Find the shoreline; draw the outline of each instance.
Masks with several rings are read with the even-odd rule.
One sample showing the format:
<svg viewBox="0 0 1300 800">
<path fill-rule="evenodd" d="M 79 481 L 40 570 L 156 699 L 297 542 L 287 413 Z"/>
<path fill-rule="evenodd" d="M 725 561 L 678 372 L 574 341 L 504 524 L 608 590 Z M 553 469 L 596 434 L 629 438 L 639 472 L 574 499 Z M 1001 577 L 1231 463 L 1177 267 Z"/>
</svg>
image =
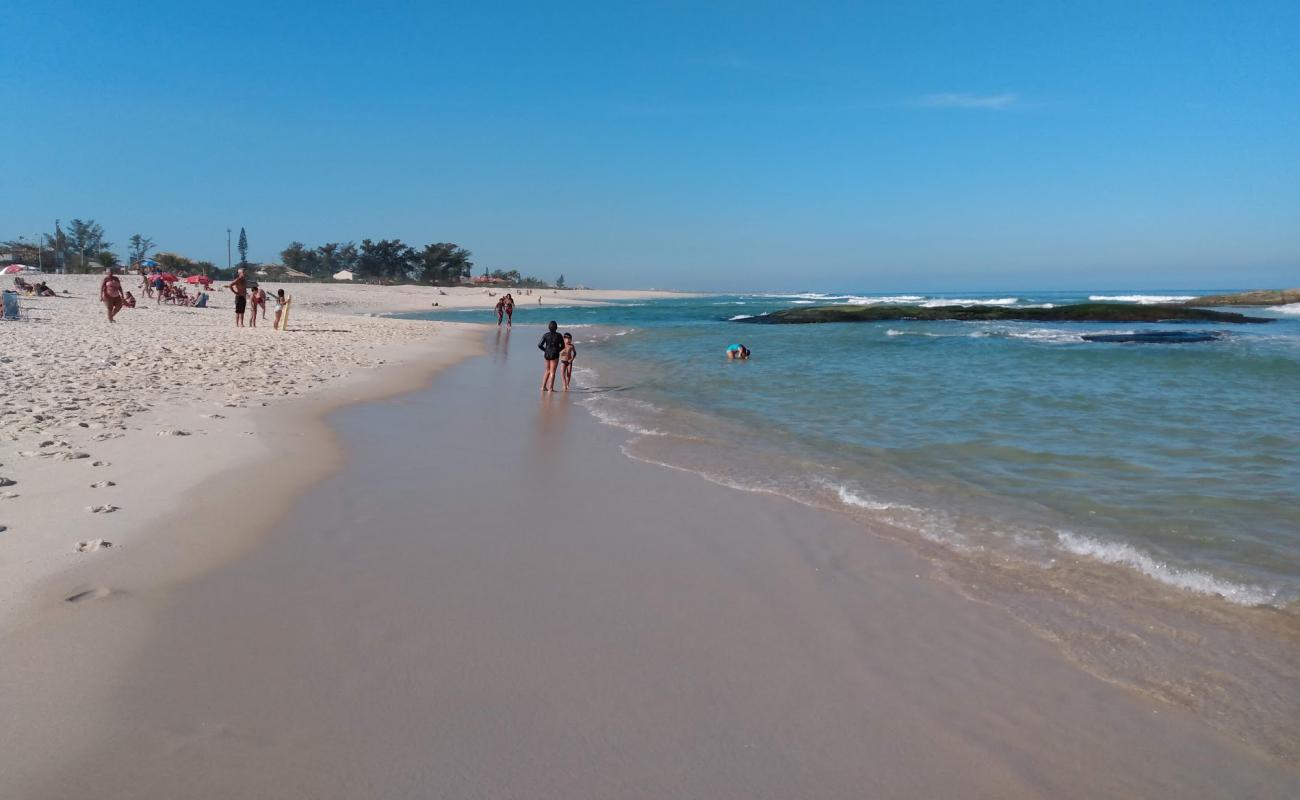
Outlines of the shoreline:
<svg viewBox="0 0 1300 800">
<path fill-rule="evenodd" d="M 513 366 L 499 344 L 493 357 L 464 361 L 423 389 L 376 403 L 348 406 L 329 417 L 349 455 L 344 468 L 310 490 L 258 549 L 159 598 L 124 592 L 74 606 L 62 616 L 63 674 L 85 672 L 86 647 L 135 616 L 139 636 L 112 649 L 124 657 L 101 686 L 71 680 L 72 693 L 14 718 L 27 733 L 4 756 L 35 752 L 46 739 L 59 766 L 23 764 L 24 797 L 67 796 L 93 784 L 99 797 L 184 793 L 193 798 L 280 795 L 422 797 L 433 793 L 565 797 L 950 795 L 1011 797 L 1184 796 L 1191 791 L 1283 798 L 1300 783 L 1296 773 L 1212 731 L 1190 714 L 1157 705 L 1089 677 L 991 607 L 962 598 L 898 543 L 863 535 L 853 520 L 772 497 L 748 496 L 623 456 L 624 433 L 602 425 L 565 396 L 536 399 L 531 348 L 525 366 Z M 53 680 L 36 665 L 20 664 L 15 683 Z M 477 479 L 492 465 L 492 485 Z M 57 734 L 77 731 L 76 746 Z"/>
<path fill-rule="evenodd" d="M 1061 548 L 1049 551 L 1029 544 L 967 537 L 950 508 L 939 505 L 918 506 L 845 477 L 839 464 L 805 450 L 778 451 L 715 413 L 635 391 L 594 397 L 584 402 L 601 422 L 629 433 L 622 450 L 629 458 L 687 473 L 739 492 L 770 495 L 855 520 L 871 535 L 902 544 L 933 566 L 937 576 L 968 600 L 1000 609 L 1009 622 L 1050 643 L 1080 671 L 1171 707 L 1192 711 L 1209 725 L 1288 764 L 1300 765 L 1300 696 L 1293 690 L 1300 678 L 1300 605 L 1254 604 L 1168 582 L 1125 563 Z M 636 371 L 654 367 L 624 356 L 611 363 L 588 345 L 585 368 L 594 370 L 597 383 L 636 386 Z M 941 518 L 946 536 L 929 531 L 931 517 Z"/>
<path fill-rule="evenodd" d="M 111 326 L 103 320 L 96 275 L 62 275 L 48 279 L 68 296 L 21 299 L 25 321 L 3 325 L 7 335 L 0 366 L 8 395 L 0 401 L 0 499 L 0 634 L 26 624 L 33 612 L 49 605 L 62 576 L 90 563 L 111 564 L 134 557 L 202 514 L 224 513 L 242 526 L 244 513 L 216 510 L 206 501 L 213 491 L 262 486 L 259 481 L 219 478 L 226 472 L 259 471 L 281 442 L 266 431 L 296 426 L 300 415 L 321 415 L 341 404 L 364 401 L 390 383 L 406 392 L 408 379 L 389 376 L 432 356 L 438 364 L 422 381 L 449 362 L 447 351 L 480 346 L 472 325 L 378 316 L 426 308 L 431 296 L 461 307 L 490 309 L 493 301 L 480 290 L 333 284 L 284 284 L 295 299 L 290 332 L 233 328 L 230 299 L 214 288 L 209 309 L 157 306 L 143 296 Z M 568 290 L 585 303 L 665 295 L 661 292 Z M 137 276 L 123 276 L 123 288 L 134 290 Z M 307 486 L 313 482 L 293 474 L 288 484 Z M 218 548 L 224 536 L 206 537 Z M 277 503 L 273 492 L 258 503 Z M 272 295 L 277 284 L 263 283 Z"/>
</svg>

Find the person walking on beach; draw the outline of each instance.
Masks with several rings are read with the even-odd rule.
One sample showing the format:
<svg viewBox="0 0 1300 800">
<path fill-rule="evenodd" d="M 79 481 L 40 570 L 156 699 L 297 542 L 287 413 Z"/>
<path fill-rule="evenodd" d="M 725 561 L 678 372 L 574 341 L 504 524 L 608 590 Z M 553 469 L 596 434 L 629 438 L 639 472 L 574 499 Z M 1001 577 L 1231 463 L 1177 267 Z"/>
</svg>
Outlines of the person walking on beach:
<svg viewBox="0 0 1300 800">
<path fill-rule="evenodd" d="M 498 326 L 501 326 L 503 319 L 505 298 L 503 297 L 498 299 L 495 306 L 495 310 L 498 320 Z"/>
<path fill-rule="evenodd" d="M 569 391 L 572 377 L 573 364 L 576 359 L 576 348 L 573 343 L 572 334 L 567 332 L 563 334 L 564 346 L 560 354 L 560 361 L 563 384 L 564 391 Z"/>
<path fill-rule="evenodd" d="M 504 309 L 507 319 L 507 327 L 512 327 L 512 319 L 514 307 L 514 301 L 511 294 L 507 293 L 503 298 L 504 304 Z"/>
<path fill-rule="evenodd" d="M 166 285 L 166 281 L 164 280 L 160 271 L 155 270 L 152 274 L 152 283 L 155 295 L 156 305 L 160 305 L 164 298 Z"/>
<path fill-rule="evenodd" d="M 541 388 L 542 392 L 554 392 L 554 384 L 561 351 L 564 347 L 564 339 L 557 331 L 558 324 L 553 320 L 548 323 L 548 329 L 539 342 L 538 347 L 543 353 L 545 364 L 545 369 Z"/>
<path fill-rule="evenodd" d="M 244 317 L 247 301 L 247 280 L 245 276 L 245 269 L 241 267 L 237 271 L 237 276 L 227 287 L 235 296 L 235 315 L 237 327 L 244 327 Z"/>
<path fill-rule="evenodd" d="M 115 317 L 124 305 L 123 292 L 119 278 L 115 275 L 112 267 L 105 269 L 105 275 L 101 283 L 100 300 L 106 305 L 108 322 L 115 323 Z"/>
</svg>

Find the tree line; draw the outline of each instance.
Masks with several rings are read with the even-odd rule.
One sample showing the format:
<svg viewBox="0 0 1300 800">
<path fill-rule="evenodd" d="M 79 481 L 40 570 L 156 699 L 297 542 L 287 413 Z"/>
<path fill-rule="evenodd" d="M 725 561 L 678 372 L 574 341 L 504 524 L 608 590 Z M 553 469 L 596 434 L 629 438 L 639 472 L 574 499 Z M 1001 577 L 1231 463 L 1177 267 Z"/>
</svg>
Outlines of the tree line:
<svg viewBox="0 0 1300 800">
<path fill-rule="evenodd" d="M 327 279 L 344 270 L 353 273 L 354 279 L 401 283 L 410 282 L 453 286 L 473 277 L 474 264 L 469 250 L 451 242 L 429 243 L 418 249 L 396 239 L 363 239 L 359 245 L 354 242 L 330 242 L 311 248 L 295 240 L 280 252 L 281 265 L 264 265 L 272 275 L 279 266 L 319 279 Z M 31 242 L 24 237 L 0 243 L 0 248 L 8 252 L 12 261 L 72 272 L 85 272 L 104 267 L 133 267 L 150 258 L 168 271 L 207 275 L 216 279 L 232 279 L 234 269 L 224 269 L 209 261 L 195 260 L 176 253 L 157 251 L 153 239 L 134 233 L 128 241 L 125 263 L 118 257 L 101 226 L 93 220 L 72 219 L 65 230 L 58 222 L 53 234 L 40 234 Z M 551 284 L 515 270 L 496 270 L 482 274 L 514 286 L 541 288 Z M 247 259 L 248 241 L 245 229 L 241 228 L 238 242 L 239 266 L 252 267 Z M 562 275 L 555 282 L 556 288 L 565 288 Z"/>
</svg>

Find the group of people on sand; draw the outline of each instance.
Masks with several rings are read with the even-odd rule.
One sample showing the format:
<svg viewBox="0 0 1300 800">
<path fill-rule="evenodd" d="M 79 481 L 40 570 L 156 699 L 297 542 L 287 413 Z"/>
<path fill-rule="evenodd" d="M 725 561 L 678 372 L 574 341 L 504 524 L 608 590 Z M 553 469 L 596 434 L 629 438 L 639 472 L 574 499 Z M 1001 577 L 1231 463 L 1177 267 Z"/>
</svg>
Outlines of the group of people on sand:
<svg viewBox="0 0 1300 800">
<path fill-rule="evenodd" d="M 541 388 L 542 393 L 555 392 L 554 385 L 557 371 L 562 375 L 563 389 L 567 392 L 570 388 L 574 361 L 576 360 L 576 350 L 571 333 L 559 334 L 557 321 L 548 322 L 547 331 L 539 341 L 538 348 L 543 352 L 545 367 Z"/>
<path fill-rule="evenodd" d="M 251 303 L 251 313 L 249 313 L 248 327 L 255 327 L 259 311 L 264 319 L 268 316 L 267 307 L 267 295 L 257 282 L 248 282 L 245 269 L 241 267 L 237 271 L 235 279 L 225 287 L 235 295 L 235 315 L 236 327 L 245 327 L 245 315 Z M 274 328 L 280 328 L 280 322 L 288 301 L 285 291 L 280 288 L 275 295 L 276 307 L 273 323 Z"/>
<path fill-rule="evenodd" d="M 140 286 L 147 298 L 155 299 L 156 305 L 166 302 L 170 304 L 202 308 L 206 308 L 209 298 L 207 292 L 200 288 L 196 295 L 190 295 L 185 287 L 166 280 L 161 272 L 156 270 L 149 273 L 142 273 Z M 133 297 L 126 307 L 135 307 Z M 132 297 L 128 291 L 127 296 Z"/>
<path fill-rule="evenodd" d="M 243 268 L 239 268 L 235 279 L 226 287 L 235 294 L 235 309 L 236 327 L 244 327 L 247 308 L 251 300 L 252 310 L 248 325 L 255 328 L 259 309 L 264 319 L 267 315 L 267 294 L 258 284 L 248 282 Z M 157 305 L 164 302 L 195 307 L 206 307 L 209 295 L 201 289 L 196 296 L 190 297 L 183 287 L 174 287 L 157 272 L 142 275 L 142 286 L 148 296 L 155 298 Z M 115 317 L 124 308 L 136 308 L 137 300 L 130 291 L 124 291 L 114 268 L 106 268 L 100 288 L 100 301 L 106 306 L 108 322 L 115 322 Z M 277 291 L 274 325 L 278 328 L 282 314 L 288 302 L 285 293 L 283 289 Z"/>
<path fill-rule="evenodd" d="M 20 276 L 14 276 L 14 282 L 15 290 L 29 296 L 48 297 L 54 297 L 58 295 L 51 289 L 50 289 L 44 281 L 40 281 L 35 283 L 29 283 Z"/>
</svg>

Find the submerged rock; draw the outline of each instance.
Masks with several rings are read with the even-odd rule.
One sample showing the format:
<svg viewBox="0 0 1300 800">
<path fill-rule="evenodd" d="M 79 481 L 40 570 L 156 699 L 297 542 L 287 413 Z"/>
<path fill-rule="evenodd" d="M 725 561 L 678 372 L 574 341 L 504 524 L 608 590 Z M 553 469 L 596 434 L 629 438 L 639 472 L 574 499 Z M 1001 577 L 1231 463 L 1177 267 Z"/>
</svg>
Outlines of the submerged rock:
<svg viewBox="0 0 1300 800">
<path fill-rule="evenodd" d="M 1176 331 L 1141 331 L 1132 333 L 1118 334 L 1086 334 L 1081 337 L 1086 341 L 1093 342 L 1122 343 L 1147 343 L 1172 344 L 1193 343 L 1214 341 L 1224 338 L 1224 334 L 1217 332 Z"/>
<path fill-rule="evenodd" d="M 921 307 L 905 305 L 846 306 L 836 305 L 793 308 L 735 321 L 746 324 L 795 324 L 841 322 L 865 322 L 915 320 L 1147 323 L 1170 322 L 1267 323 L 1273 319 L 1174 305 L 1135 305 L 1111 303 L 1084 303 L 1047 308 L 1020 308 L 1000 306 L 959 305 L 935 307 Z"/>
</svg>

